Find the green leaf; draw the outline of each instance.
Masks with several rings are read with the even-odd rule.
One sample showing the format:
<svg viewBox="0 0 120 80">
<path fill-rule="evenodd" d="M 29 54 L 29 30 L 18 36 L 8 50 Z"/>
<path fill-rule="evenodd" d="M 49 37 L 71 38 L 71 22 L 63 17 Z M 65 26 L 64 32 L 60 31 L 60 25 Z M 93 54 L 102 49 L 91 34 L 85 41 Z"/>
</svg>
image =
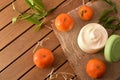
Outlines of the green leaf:
<svg viewBox="0 0 120 80">
<path fill-rule="evenodd" d="M 110 0 L 103 0 L 107 3 L 111 6 L 112 6 L 112 7 L 116 13 L 118 12 L 116 4 L 114 3 Z"/>
<path fill-rule="evenodd" d="M 112 4 L 111 0 L 103 0 L 110 5 Z"/>
<path fill-rule="evenodd" d="M 41 28 L 43 24 L 44 26 L 44 24 L 46 20 L 46 18 L 43 18 L 35 29 L 35 31 L 39 31 Z"/>
<path fill-rule="evenodd" d="M 38 24 L 37 25 L 41 22 L 39 20 L 36 16 L 32 15 L 25 14 L 21 16 L 22 18 L 20 19 L 24 19 L 34 24 Z"/>
<path fill-rule="evenodd" d="M 113 8 L 116 13 L 118 13 L 118 11 L 116 5 L 113 5 Z"/>
<path fill-rule="evenodd" d="M 101 13 L 99 18 L 99 22 L 103 22 L 104 18 L 106 18 L 106 17 L 109 13 L 113 11 L 112 9 L 107 9 L 105 10 Z"/>
<path fill-rule="evenodd" d="M 105 24 L 110 24 L 115 21 L 117 20 L 117 18 L 113 16 L 109 17 L 108 18 L 105 22 Z"/>
<path fill-rule="evenodd" d="M 38 24 L 40 23 L 38 19 L 34 17 L 30 17 L 25 20 L 27 20 L 32 23 L 35 24 L 39 25 Z"/>
<path fill-rule="evenodd" d="M 21 20 L 27 19 L 28 18 L 34 15 L 23 14 L 21 18 Z"/>
<path fill-rule="evenodd" d="M 45 12 L 39 16 L 43 17 L 42 18 L 46 17 L 48 14 L 47 13 L 49 12 Z"/>
<path fill-rule="evenodd" d="M 34 7 L 36 11 L 40 14 L 44 14 L 45 11 L 46 10 L 40 7 L 35 5 Z"/>
<path fill-rule="evenodd" d="M 25 0 L 25 2 L 30 6 L 28 7 L 33 8 L 34 4 L 33 0 Z"/>
<path fill-rule="evenodd" d="M 34 0 L 35 5 L 39 7 L 40 8 L 46 9 L 44 7 L 43 1 L 42 3 L 42 0 Z"/>
<path fill-rule="evenodd" d="M 40 30 L 42 25 L 44 24 L 44 22 L 40 22 L 40 24 L 36 27 L 34 31 L 36 32 Z"/>
<path fill-rule="evenodd" d="M 29 1 L 33 6 L 34 4 L 34 0 L 29 0 Z"/>
<path fill-rule="evenodd" d="M 45 10 L 44 5 L 42 1 L 43 0 L 25 0 L 26 2 L 30 7 L 31 8 L 34 10 L 35 10 L 39 13 L 42 14 Z"/>
<path fill-rule="evenodd" d="M 12 20 L 12 24 L 16 22 L 18 17 L 13 17 Z"/>
</svg>

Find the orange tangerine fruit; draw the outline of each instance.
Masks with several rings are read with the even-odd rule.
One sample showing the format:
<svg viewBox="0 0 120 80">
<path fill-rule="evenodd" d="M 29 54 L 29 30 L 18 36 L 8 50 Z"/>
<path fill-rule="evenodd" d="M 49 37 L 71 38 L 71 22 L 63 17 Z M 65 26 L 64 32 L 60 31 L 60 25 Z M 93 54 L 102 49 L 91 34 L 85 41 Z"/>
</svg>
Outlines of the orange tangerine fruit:
<svg viewBox="0 0 120 80">
<path fill-rule="evenodd" d="M 36 66 L 42 69 L 50 67 L 53 63 L 54 61 L 54 57 L 51 51 L 45 48 L 42 48 L 38 50 L 34 53 L 33 57 L 33 61 Z"/>
<path fill-rule="evenodd" d="M 98 59 L 93 59 L 89 60 L 86 67 L 86 71 L 87 73 L 90 77 L 95 79 L 100 78 L 103 76 L 106 70 L 106 66 L 103 61 L 102 61 Z"/>
<path fill-rule="evenodd" d="M 92 8 L 86 5 L 84 5 L 80 7 L 78 11 L 78 14 L 81 19 L 86 21 L 90 20 L 93 16 L 94 12 Z"/>
<path fill-rule="evenodd" d="M 74 22 L 73 18 L 68 14 L 64 13 L 62 13 L 56 17 L 55 21 L 55 25 L 57 29 L 58 30 L 64 32 L 71 30 L 73 28 Z"/>
</svg>

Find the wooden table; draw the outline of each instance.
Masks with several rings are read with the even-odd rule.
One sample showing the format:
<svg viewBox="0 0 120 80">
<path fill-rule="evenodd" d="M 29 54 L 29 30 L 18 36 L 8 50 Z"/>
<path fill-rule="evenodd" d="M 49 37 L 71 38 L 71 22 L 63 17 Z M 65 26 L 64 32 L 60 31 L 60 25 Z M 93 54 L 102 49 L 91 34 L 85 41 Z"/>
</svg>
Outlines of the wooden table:
<svg viewBox="0 0 120 80">
<path fill-rule="evenodd" d="M 36 25 L 30 23 L 26 21 L 18 21 L 14 24 L 13 25 L 11 20 L 13 16 L 14 17 L 18 15 L 18 13 L 12 9 L 12 1 L 10 0 L 0 0 L 0 80 L 47 80 L 45 79 L 50 78 L 46 76 L 51 72 L 51 71 L 54 66 L 54 73 L 58 72 L 62 72 L 71 73 L 75 75 L 74 71 L 71 67 L 69 63 L 64 55 L 63 50 L 62 52 L 61 46 L 58 40 L 54 34 L 53 30 L 52 30 L 47 27 L 51 27 L 51 20 L 55 18 L 58 14 L 65 12 L 66 13 L 71 10 L 76 8 L 77 7 L 82 4 L 82 0 L 43 0 L 47 10 L 56 6 L 58 6 L 58 8 L 51 14 L 47 17 L 47 21 L 45 25 L 40 31 L 36 32 L 34 32 Z M 33 51 L 35 47 L 38 42 L 43 42 L 43 47 L 50 49 L 53 53 L 55 57 L 55 61 L 51 68 L 44 69 L 40 69 L 35 66 L 32 59 L 33 59 Z M 14 0 L 14 3 L 17 9 L 22 12 L 29 11 L 30 11 L 27 5 L 24 1 L 25 0 Z M 57 80 L 64 80 L 61 76 L 56 79 Z M 72 78 L 76 80 L 80 80 L 79 79 L 75 79 L 76 77 L 76 76 Z"/>
</svg>

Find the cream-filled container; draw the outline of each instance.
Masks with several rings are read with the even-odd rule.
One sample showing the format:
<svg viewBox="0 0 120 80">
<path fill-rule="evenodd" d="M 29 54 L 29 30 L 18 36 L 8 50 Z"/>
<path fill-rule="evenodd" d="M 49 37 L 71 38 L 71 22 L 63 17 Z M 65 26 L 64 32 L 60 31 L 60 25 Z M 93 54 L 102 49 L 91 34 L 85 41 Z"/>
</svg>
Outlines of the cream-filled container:
<svg viewBox="0 0 120 80">
<path fill-rule="evenodd" d="M 86 25 L 80 30 L 80 31 L 78 35 L 78 41 L 77 39 L 78 44 L 81 49 L 82 50 L 87 53 L 96 53 L 97 52 L 104 47 L 106 42 L 108 38 L 108 34 L 105 28 L 101 25 L 97 23 L 90 23 Z"/>
</svg>

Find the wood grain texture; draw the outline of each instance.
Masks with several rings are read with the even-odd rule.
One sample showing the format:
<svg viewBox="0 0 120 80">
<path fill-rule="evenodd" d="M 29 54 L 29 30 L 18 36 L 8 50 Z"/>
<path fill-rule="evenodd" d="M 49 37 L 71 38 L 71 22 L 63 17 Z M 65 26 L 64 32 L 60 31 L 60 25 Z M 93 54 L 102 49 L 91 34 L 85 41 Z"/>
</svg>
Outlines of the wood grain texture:
<svg viewBox="0 0 120 80">
<path fill-rule="evenodd" d="M 16 61 L 4 71 L 2 73 L 0 76 L 0 79 L 3 80 L 9 80 L 7 79 L 12 80 L 17 80 L 20 76 L 26 72 L 33 66 L 34 66 L 33 59 L 33 54 L 35 53 L 32 53 L 33 50 L 35 46 L 32 48 Z M 64 56 L 62 51 L 60 47 L 56 49 L 55 48 L 55 52 L 54 50 L 53 53 L 55 57 L 55 61 L 53 65 L 53 67 L 55 67 L 56 68 L 66 60 L 65 56 Z M 51 40 L 49 40 L 45 42 L 44 47 L 49 49 L 52 50 L 59 44 L 53 43 L 53 45 L 52 46 L 48 46 L 46 45 L 45 47 L 45 44 L 50 44 L 51 42 Z M 39 74 L 43 74 L 43 75 L 50 72 L 48 71 L 52 68 L 49 68 L 44 70 L 38 69 L 36 66 L 35 68 L 42 73 Z M 53 38 L 51 34 L 49 37 L 49 38 Z M 13 71 L 12 73 L 11 75 L 11 71 Z M 35 75 L 37 74 L 31 73 Z M 38 49 L 41 48 L 40 46 Z M 43 79 L 45 77 L 44 75 Z M 38 74 L 37 71 L 36 73 Z M 32 77 L 34 76 L 29 76 Z M 48 38 L 47 36 L 46 38 Z M 15 75 L 17 76 L 14 76 Z"/>
<path fill-rule="evenodd" d="M 17 57 L 23 53 L 28 49 L 39 40 L 40 40 L 51 31 L 48 29 L 47 28 L 42 30 L 42 28 L 40 32 L 35 33 L 33 30 L 33 28 L 31 28 L 29 32 L 27 32 L 24 34 L 10 45 L 3 50 L 1 51 L 0 58 L 0 64 L 1 62 L 0 66 L 1 64 L 0 69 L 1 70 L 6 66 L 12 61 L 17 58 Z M 58 42 L 57 40 L 56 42 Z M 43 34 L 40 34 L 41 33 Z"/>
<path fill-rule="evenodd" d="M 21 35 L 21 34 L 32 26 L 32 24 L 28 22 L 24 21 L 19 21 L 14 24 L 9 24 L 6 28 L 1 31 L 0 30 L 0 35 L 2 35 L 0 38 L 0 42 L 1 46 L 0 44 L 0 49 L 2 49 L 12 41 L 18 36 Z M 49 7 L 47 9 L 54 7 L 61 3 L 63 0 L 59 0 L 59 1 L 54 3 L 54 5 L 46 5 L 46 7 Z M 6 10 L 6 13 L 3 12 L 1 13 L 0 14 L 3 14 L 0 16 L 3 16 L 7 14 L 9 12 L 7 11 L 13 12 L 15 11 Z M 8 17 L 4 18 L 6 20 L 2 22 L 2 19 L 0 22 L 1 23 L 3 23 L 7 20 L 11 21 L 12 20 L 8 18 L 10 18 L 9 14 Z M 44 1 L 45 4 L 49 4 L 47 1 L 47 0 Z M 12 16 L 16 16 L 12 13 L 11 14 Z M 49 20 L 51 19 L 47 18 L 49 22 Z M 27 8 L 23 8 L 24 10 Z M 0 26 L 4 26 L 2 24 Z M 19 2 L 15 2 L 18 3 L 19 5 Z M 7 24 L 6 22 L 5 24 Z"/>
<path fill-rule="evenodd" d="M 0 14 L 0 17 L 4 17 L 0 22 L 1 26 L 0 24 L 0 31 L 5 25 L 6 27 L 6 25 L 11 23 L 11 20 L 12 18 L 17 16 L 18 14 L 19 16 L 18 12 L 14 11 L 12 7 L 12 5 L 9 6 L 3 10 Z M 29 9 L 28 5 L 26 4 L 25 0 L 16 0 L 14 3 L 15 6 L 17 10 L 20 10 L 18 11 L 23 12 L 27 10 L 28 9 Z M 56 2 L 55 0 L 49 1 L 51 0 L 43 0 L 44 5 L 45 3 L 46 10 L 47 10 L 56 6 L 63 1 L 65 0 L 59 0 Z M 54 4 L 50 4 L 48 3 L 53 3 L 54 1 Z M 48 4 L 49 4 L 49 5 L 48 6 Z"/>
<path fill-rule="evenodd" d="M 1 65 L 3 66 L 0 66 L 0 70 L 1 70 L 6 66 L 12 61 L 25 51 L 37 41 L 48 33 L 49 33 L 50 30 L 46 28 L 45 29 L 41 29 L 40 31 L 36 33 L 35 31 L 34 33 L 34 28 L 37 26 L 33 26 L 28 32 L 23 34 L 22 37 L 18 38 L 20 37 L 17 37 L 17 41 L 16 39 L 12 44 L 8 46 L 3 50 L 2 49 L 0 56 L 1 54 L 1 58 L 0 62 L 2 63 Z M 18 29 L 18 31 L 16 26 L 16 29 L 17 30 L 9 30 L 14 28 L 10 27 L 10 28 L 6 30 L 8 31 L 2 33 L 1 31 L 0 34 L 1 35 L 3 36 L 0 36 L 5 38 L 0 38 L 0 39 L 4 39 L 2 40 L 0 40 L 1 44 L 8 44 L 5 42 L 3 42 L 7 40 L 7 42 L 10 42 L 12 37 L 12 39 L 13 39 L 21 33 L 19 33 L 20 29 L 22 34 L 23 31 L 21 30 L 25 28 Z M 55 2 L 57 3 L 51 6 L 53 6 L 57 5 L 62 2 L 61 1 L 61 0 L 59 1 L 61 2 Z M 27 43 L 28 42 L 30 43 L 27 45 L 23 43 Z M 20 26 L 28 25 L 27 24 L 27 23 L 23 25 Z M 18 27 L 21 25 L 17 24 L 17 23 L 15 24 L 19 26 Z M 4 33 L 8 33 L 7 35 Z M 28 27 L 30 26 L 29 24 Z M 24 48 L 22 47 L 25 46 Z M 15 37 L 14 35 L 15 33 Z M 22 41 L 22 45 L 21 43 Z M 38 34 L 40 35 L 37 35 Z"/>
<path fill-rule="evenodd" d="M 79 6 L 82 2 L 79 0 L 43 0 L 47 10 L 56 6 L 59 5 L 59 7 L 51 14 L 47 17 L 47 20 L 45 25 L 39 32 L 34 32 L 34 30 L 36 26 L 28 22 L 24 21 L 19 21 L 14 24 L 11 24 L 11 18 L 18 15 L 18 13 L 14 11 L 13 12 L 12 5 L 10 5 L 3 9 L 0 13 L 0 17 L 2 17 L 2 19 L 0 21 L 0 80 L 15 80 L 20 79 L 27 80 L 42 80 L 46 78 L 47 75 L 51 70 L 53 66 L 56 70 L 61 71 L 73 73 L 74 75 L 74 71 L 72 70 L 65 57 L 62 50 L 61 49 L 60 44 L 53 31 L 52 30 L 45 27 L 46 26 L 51 27 L 51 20 L 55 18 L 58 14 L 62 13 L 66 13 L 73 9 L 74 9 Z M 43 41 L 43 46 L 43 47 L 47 48 L 51 50 L 54 50 L 53 53 L 55 57 L 55 61 L 52 67 L 43 70 L 38 69 L 33 63 L 32 58 L 33 54 L 32 52 L 38 41 L 42 41 L 42 40 L 47 40 L 45 42 Z M 15 3 L 16 8 L 22 12 L 23 12 L 28 9 L 28 7 L 24 1 L 25 0 L 16 0 Z M 3 4 L 6 5 L 10 3 L 9 0 L 8 0 L 6 4 Z M 59 4 L 64 1 L 65 2 L 60 5 Z M 3 2 L 0 3 L 1 5 Z M 49 38 L 48 40 L 45 39 Z M 38 49 L 41 48 L 40 46 Z M 7 1 L 5 0 L 4 0 L 5 2 Z M 5 6 L 1 7 L 3 8 Z M 57 50 L 56 48 L 57 46 Z M 77 78 L 76 80 L 78 80 Z"/>
<path fill-rule="evenodd" d="M 12 2 L 12 0 L 0 0 L 0 11 L 4 9 L 2 8 L 8 7 Z"/>
<path fill-rule="evenodd" d="M 13 10 L 12 5 L 9 6 L 3 10 L 0 14 L 0 16 L 2 19 L 0 21 L 0 30 L 6 25 L 11 22 L 13 16 L 14 17 L 18 15 L 18 13 L 17 12 Z M 18 0 L 14 2 L 15 5 L 18 10 L 22 12 L 26 10 L 28 7 L 25 2 L 24 0 Z"/>
</svg>

